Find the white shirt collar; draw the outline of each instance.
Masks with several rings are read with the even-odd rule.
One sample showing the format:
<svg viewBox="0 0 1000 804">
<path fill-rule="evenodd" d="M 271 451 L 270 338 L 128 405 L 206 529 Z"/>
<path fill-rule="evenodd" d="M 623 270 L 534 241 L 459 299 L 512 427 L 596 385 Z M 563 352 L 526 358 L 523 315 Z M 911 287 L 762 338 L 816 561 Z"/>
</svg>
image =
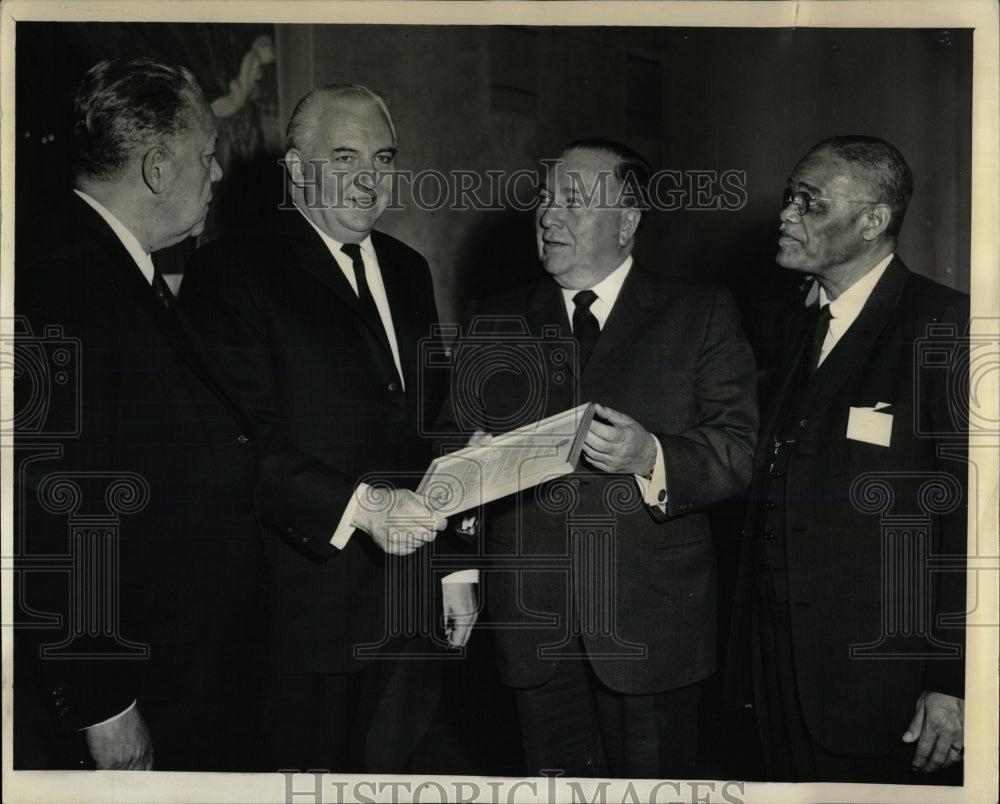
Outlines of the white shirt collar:
<svg viewBox="0 0 1000 804">
<path fill-rule="evenodd" d="M 313 222 L 297 205 L 296 208 L 302 216 L 314 229 L 319 235 L 330 252 L 341 266 L 351 266 L 350 258 L 340 250 L 344 243 L 331 237 Z M 369 233 L 359 244 L 365 258 L 377 261 Z M 350 272 L 349 279 L 353 279 L 353 272 Z"/>
<path fill-rule="evenodd" d="M 154 275 L 154 268 L 151 256 L 141 245 L 133 233 L 101 203 L 86 193 L 78 189 L 74 189 L 75 193 L 101 216 L 119 239 L 149 283 L 152 283 Z"/>
<path fill-rule="evenodd" d="M 826 292 L 821 286 L 819 292 L 819 306 L 829 304 L 831 317 L 819 357 L 819 365 L 823 362 L 858 317 L 878 282 L 891 262 L 894 255 L 890 254 L 833 301 L 829 301 Z"/>
<path fill-rule="evenodd" d="M 826 304 L 830 304 L 830 313 L 835 318 L 855 318 L 865 304 L 874 288 L 892 260 L 895 255 L 891 253 L 834 300 L 830 301 L 824 288 L 820 287 L 819 294 L 820 307 Z"/>
<path fill-rule="evenodd" d="M 589 308 L 594 315 L 602 329 L 614 305 L 631 268 L 633 264 L 633 257 L 629 254 L 620 266 L 591 288 L 598 297 Z M 572 321 L 575 305 L 572 298 L 581 290 L 562 288 L 563 297 L 569 319 Z"/>
</svg>

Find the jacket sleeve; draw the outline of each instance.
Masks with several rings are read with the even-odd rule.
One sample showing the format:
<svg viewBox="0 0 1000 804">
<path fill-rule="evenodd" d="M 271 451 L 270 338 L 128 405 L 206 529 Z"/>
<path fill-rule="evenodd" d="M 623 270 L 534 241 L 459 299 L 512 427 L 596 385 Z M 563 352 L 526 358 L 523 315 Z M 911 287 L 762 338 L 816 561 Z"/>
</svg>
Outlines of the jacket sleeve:
<svg viewBox="0 0 1000 804">
<path fill-rule="evenodd" d="M 665 513 L 655 506 L 648 508 L 655 518 L 663 520 L 706 508 L 722 499 L 743 493 L 750 484 L 758 423 L 754 356 L 740 325 L 738 311 L 728 291 L 718 289 L 707 312 L 697 360 L 696 393 L 697 423 L 686 431 L 671 435 L 654 433 L 663 449 L 667 489 L 667 503 Z"/>
<path fill-rule="evenodd" d="M 924 690 L 965 698 L 966 603 L 969 497 L 969 480 L 970 390 L 968 386 L 973 357 L 970 351 L 968 298 L 948 306 L 935 323 L 952 334 L 945 343 L 935 344 L 935 352 L 947 347 L 952 358 L 946 370 L 938 363 L 922 360 L 919 350 L 915 352 L 919 414 L 918 428 L 935 439 L 935 471 L 959 490 L 959 502 L 948 506 L 938 519 L 940 531 L 939 559 L 943 559 L 943 569 L 931 574 L 933 607 L 930 634 L 932 645 L 942 653 L 926 662 Z M 977 478 L 976 466 L 971 464 L 972 477 Z"/>
<path fill-rule="evenodd" d="M 67 515 L 51 511 L 51 502 L 69 502 L 71 484 L 45 492 L 46 480 L 57 474 L 84 482 L 87 476 L 122 469 L 113 450 L 115 421 L 108 411 L 108 400 L 115 400 L 123 371 L 114 358 L 121 346 L 113 331 L 114 310 L 97 300 L 79 303 L 86 286 L 76 281 L 80 268 L 71 259 L 51 259 L 19 265 L 16 280 L 16 313 L 21 319 L 21 333 L 15 336 L 15 410 L 29 411 L 40 402 L 38 432 L 44 433 L 50 422 L 64 427 L 76 420 L 79 432 L 53 441 L 36 442 L 30 415 L 17 424 L 14 474 L 15 616 L 21 624 L 14 631 L 19 679 L 31 675 L 45 711 L 70 734 L 121 712 L 139 696 L 146 664 L 132 653 L 122 653 L 115 635 L 76 634 L 70 650 L 59 650 L 59 642 L 71 636 L 80 614 L 74 607 L 81 604 L 72 589 L 72 573 L 65 570 L 72 548 Z M 35 395 L 47 388 L 38 375 L 44 350 L 65 346 L 70 358 L 50 366 L 59 366 L 62 376 L 53 382 L 63 389 L 75 389 L 74 393 L 50 393 L 42 399 Z M 135 568 L 125 560 L 117 569 L 123 577 Z M 64 568 L 56 572 L 50 561 Z"/>
<path fill-rule="evenodd" d="M 276 381 L 266 324 L 266 300 L 263 290 L 254 286 L 247 273 L 248 260 L 263 257 L 210 245 L 196 251 L 186 269 L 178 303 L 205 347 L 205 362 L 255 425 L 260 443 L 261 466 L 258 475 L 257 508 L 263 523 L 301 549 L 323 559 L 340 552 L 328 542 L 343 516 L 355 486 L 355 480 L 329 466 L 320 459 L 295 447 L 282 432 L 274 385 Z"/>
</svg>

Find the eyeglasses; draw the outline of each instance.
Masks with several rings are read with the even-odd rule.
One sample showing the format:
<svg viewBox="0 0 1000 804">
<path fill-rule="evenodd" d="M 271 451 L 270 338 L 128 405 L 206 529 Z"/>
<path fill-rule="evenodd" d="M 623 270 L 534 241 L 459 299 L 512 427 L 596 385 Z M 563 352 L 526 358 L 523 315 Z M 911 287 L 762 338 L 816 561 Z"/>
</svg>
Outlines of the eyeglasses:
<svg viewBox="0 0 1000 804">
<path fill-rule="evenodd" d="M 880 203 L 873 200 L 851 199 L 836 197 L 822 198 L 824 197 L 814 197 L 803 191 L 793 193 L 787 188 L 783 191 L 782 202 L 782 209 L 786 209 L 790 203 L 798 216 L 805 216 L 809 212 L 813 203 L 817 201 L 827 201 L 840 200 L 850 203 L 856 203 L 860 204 L 871 203 Z"/>
</svg>

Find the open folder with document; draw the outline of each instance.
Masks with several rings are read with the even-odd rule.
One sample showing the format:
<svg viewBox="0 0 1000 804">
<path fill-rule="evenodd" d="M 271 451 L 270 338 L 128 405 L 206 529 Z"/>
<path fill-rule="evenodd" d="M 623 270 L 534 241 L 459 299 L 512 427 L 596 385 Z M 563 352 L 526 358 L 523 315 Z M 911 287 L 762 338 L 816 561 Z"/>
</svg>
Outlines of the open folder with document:
<svg viewBox="0 0 1000 804">
<path fill-rule="evenodd" d="M 585 404 L 509 432 L 497 435 L 487 444 L 467 447 L 433 460 L 416 491 L 427 499 L 429 505 L 445 516 L 451 516 L 566 474 L 575 471 L 594 412 L 594 403 Z"/>
</svg>

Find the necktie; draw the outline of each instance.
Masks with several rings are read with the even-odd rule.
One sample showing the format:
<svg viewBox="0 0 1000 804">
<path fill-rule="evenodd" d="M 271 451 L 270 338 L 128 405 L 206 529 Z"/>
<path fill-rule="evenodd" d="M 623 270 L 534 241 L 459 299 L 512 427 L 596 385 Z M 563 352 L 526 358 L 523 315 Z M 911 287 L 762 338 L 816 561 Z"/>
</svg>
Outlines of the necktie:
<svg viewBox="0 0 1000 804">
<path fill-rule="evenodd" d="M 581 370 L 585 367 L 597 342 L 600 333 L 600 329 L 597 319 L 589 309 L 591 304 L 598 298 L 596 293 L 592 290 L 582 290 L 574 295 L 573 300 L 575 307 L 572 323 L 574 333 L 579 345 L 579 362 Z"/>
<path fill-rule="evenodd" d="M 158 300 L 167 311 L 173 311 L 175 308 L 175 297 L 166 283 L 162 275 L 158 270 L 154 269 L 151 286 Z"/>
<path fill-rule="evenodd" d="M 379 313 L 365 275 L 365 268 L 359 243 L 348 243 L 341 246 L 341 251 L 351 258 L 355 276 L 358 296 L 360 303 L 365 312 L 372 317 L 375 322 L 382 322 Z"/>
<path fill-rule="evenodd" d="M 810 354 L 809 371 L 813 372 L 818 368 L 824 342 L 827 335 L 832 314 L 830 310 L 830 304 L 825 304 L 822 308 L 817 318 L 814 331 Z"/>
</svg>

